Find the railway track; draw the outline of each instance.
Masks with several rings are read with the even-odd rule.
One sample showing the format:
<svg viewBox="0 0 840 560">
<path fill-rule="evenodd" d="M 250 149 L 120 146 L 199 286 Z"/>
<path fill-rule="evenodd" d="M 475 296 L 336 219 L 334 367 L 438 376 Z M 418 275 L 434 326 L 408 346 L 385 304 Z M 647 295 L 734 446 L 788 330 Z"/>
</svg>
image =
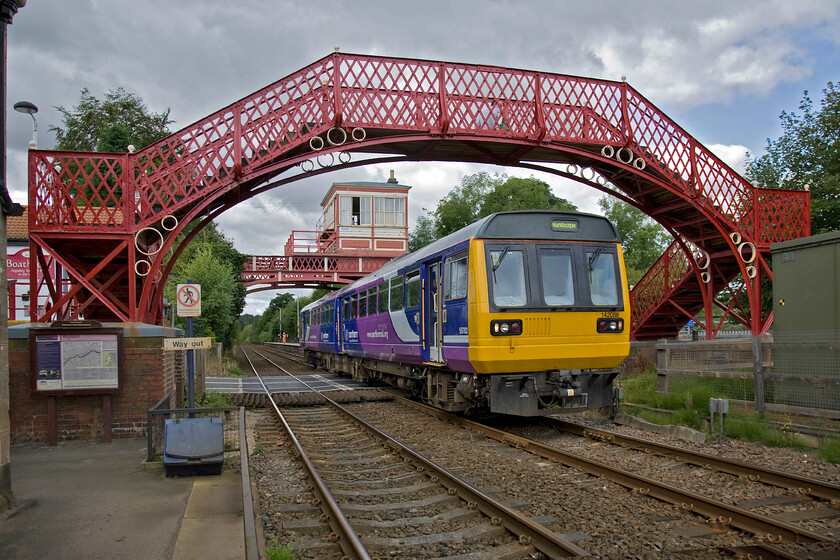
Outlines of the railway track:
<svg viewBox="0 0 840 560">
<path fill-rule="evenodd" d="M 633 490 L 632 499 L 621 498 L 623 507 L 637 516 L 665 526 L 662 532 L 676 531 L 675 539 L 644 537 L 664 557 L 719 557 L 724 554 L 756 558 L 833 558 L 838 549 L 832 529 L 827 531 L 823 521 L 833 519 L 831 504 L 837 500 L 838 487 L 832 484 L 761 467 L 750 471 L 750 465 L 690 452 L 683 449 L 565 422 L 546 424 L 546 431 L 554 435 L 544 438 L 554 445 L 531 441 L 509 432 L 500 432 L 409 401 L 400 400 L 398 406 L 416 409 L 468 430 L 467 442 L 481 434 L 501 443 L 494 456 L 501 457 L 518 449 L 568 467 L 574 472 L 590 474 L 597 478 L 591 482 L 572 474 L 560 473 L 556 478 L 575 477 L 574 485 L 586 486 L 606 480 Z M 437 452 L 427 448 L 432 443 L 428 435 L 440 431 L 440 425 L 425 426 L 422 420 L 410 418 L 404 411 L 387 410 L 397 405 L 356 405 L 364 409 L 381 411 L 370 416 L 371 422 L 389 426 L 389 433 L 402 439 L 406 428 L 426 435 L 420 439 L 404 438 L 437 461 Z M 551 522 L 550 508 L 520 503 L 511 502 L 533 518 L 547 517 L 549 526 L 562 535 L 576 535 L 575 527 Z M 456 462 L 441 461 L 443 465 L 472 479 L 493 477 L 474 460 L 470 468 L 463 468 Z M 661 515 L 643 513 L 646 507 L 632 502 L 652 498 L 674 504 L 672 509 L 660 508 Z M 662 457 L 659 466 L 640 468 L 638 457 Z M 717 539 L 714 535 L 732 535 L 734 530 L 747 538 L 724 538 L 704 548 L 702 540 Z M 739 494 L 758 497 L 739 499 L 733 488 L 748 487 Z M 399 427 L 388 424 L 388 417 L 403 419 Z M 604 550 L 595 544 L 589 551 L 603 556 Z M 565 440 L 557 440 L 558 427 L 566 431 Z M 684 537 L 700 538 L 701 542 L 687 544 Z M 697 515 L 705 517 L 704 526 L 696 523 Z M 723 483 L 711 479 L 718 476 L 731 479 Z M 590 535 L 584 535 L 576 544 L 583 544 Z M 805 513 L 796 519 L 799 505 Z M 692 522 L 675 521 L 681 516 Z M 613 536 L 615 543 L 627 544 Z M 554 518 L 565 514 L 559 511 Z M 453 435 L 450 440 L 463 436 Z"/>
<path fill-rule="evenodd" d="M 306 409 L 284 410 L 272 403 L 285 437 L 306 470 L 310 483 L 306 488 L 322 511 L 317 523 L 308 526 L 341 549 L 340 554 L 349 558 L 462 558 L 482 559 L 587 556 L 585 551 L 531 519 L 506 506 L 348 411 L 324 396 L 325 406 Z M 320 550 L 320 557 L 335 556 L 339 552 L 325 544 L 308 543 L 308 547 Z M 268 432 L 269 440 L 279 434 Z M 246 356 L 257 351 L 246 350 Z"/>
</svg>

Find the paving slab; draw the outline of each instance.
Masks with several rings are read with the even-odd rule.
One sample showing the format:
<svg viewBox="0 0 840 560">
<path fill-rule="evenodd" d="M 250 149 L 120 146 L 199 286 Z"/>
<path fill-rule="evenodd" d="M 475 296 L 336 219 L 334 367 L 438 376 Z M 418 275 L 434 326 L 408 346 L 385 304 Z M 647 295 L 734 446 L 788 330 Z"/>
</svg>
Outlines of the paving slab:
<svg viewBox="0 0 840 560">
<path fill-rule="evenodd" d="M 106 443 L 68 443 L 55 446 L 15 446 L 11 448 L 12 489 L 17 503 L 16 508 L 0 516 L 0 557 L 4 560 L 28 560 L 36 558 L 149 560 L 149 558 L 171 559 L 193 484 L 190 478 L 166 478 L 162 470 L 148 472 L 140 468 L 146 452 L 146 439 L 127 439 Z"/>
</svg>

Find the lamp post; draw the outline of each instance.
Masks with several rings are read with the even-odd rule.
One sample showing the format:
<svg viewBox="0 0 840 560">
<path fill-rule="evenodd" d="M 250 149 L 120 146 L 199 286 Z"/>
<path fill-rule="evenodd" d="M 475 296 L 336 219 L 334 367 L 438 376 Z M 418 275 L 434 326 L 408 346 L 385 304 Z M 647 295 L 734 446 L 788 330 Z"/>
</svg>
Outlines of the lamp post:
<svg viewBox="0 0 840 560">
<path fill-rule="evenodd" d="M 22 205 L 12 202 L 6 187 L 6 125 L 7 29 L 18 10 L 26 5 L 26 0 L 0 0 L 0 62 L 2 66 L 0 74 L 0 202 L 2 206 L 0 213 L 0 252 L 3 256 L 0 260 L 0 293 L 4 294 L 8 293 L 6 262 L 7 236 L 6 215 L 23 215 Z M 0 510 L 6 509 L 15 505 L 15 500 L 12 490 L 10 455 L 10 429 L 9 406 L 10 401 L 9 384 L 9 356 L 8 327 L 6 319 L 8 315 L 8 303 L 5 294 L 0 300 Z"/>
<path fill-rule="evenodd" d="M 38 111 L 38 107 L 34 104 L 28 101 L 21 101 L 14 104 L 14 110 L 31 116 L 33 121 L 33 139 L 30 144 L 30 148 L 33 149 L 37 147 L 37 121 L 34 116 Z"/>
</svg>

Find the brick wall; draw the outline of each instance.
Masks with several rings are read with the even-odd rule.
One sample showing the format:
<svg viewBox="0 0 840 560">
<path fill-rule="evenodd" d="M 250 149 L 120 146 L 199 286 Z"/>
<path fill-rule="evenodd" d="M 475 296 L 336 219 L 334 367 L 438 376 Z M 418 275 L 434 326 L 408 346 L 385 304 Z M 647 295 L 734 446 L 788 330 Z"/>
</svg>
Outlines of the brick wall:
<svg viewBox="0 0 840 560">
<path fill-rule="evenodd" d="M 122 389 L 119 393 L 111 394 L 112 434 L 114 438 L 145 436 L 147 411 L 165 397 L 169 398 L 169 406 L 179 406 L 183 395 L 177 391 L 183 386 L 184 365 L 183 352 L 166 352 L 162 350 L 164 337 L 182 336 L 180 331 L 149 325 L 127 324 L 105 324 L 104 327 L 123 327 L 124 372 Z M 10 364 L 10 416 L 12 444 L 48 441 L 48 398 L 42 395 L 32 395 L 28 332 L 28 324 L 10 328 L 9 360 Z M 70 396 L 58 395 L 57 399 L 58 441 L 95 441 L 103 439 L 103 395 Z"/>
</svg>

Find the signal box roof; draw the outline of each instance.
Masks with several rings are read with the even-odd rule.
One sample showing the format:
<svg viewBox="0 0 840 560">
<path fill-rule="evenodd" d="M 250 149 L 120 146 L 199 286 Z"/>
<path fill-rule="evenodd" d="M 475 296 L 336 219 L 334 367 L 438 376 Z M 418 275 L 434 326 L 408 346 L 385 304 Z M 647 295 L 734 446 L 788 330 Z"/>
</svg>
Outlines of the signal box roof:
<svg viewBox="0 0 840 560">
<path fill-rule="evenodd" d="M 333 183 L 321 202 L 321 206 L 325 207 L 338 191 L 344 190 L 357 191 L 363 191 L 380 194 L 397 193 L 407 193 L 411 186 L 398 184 L 397 182 L 349 182 Z"/>
</svg>

